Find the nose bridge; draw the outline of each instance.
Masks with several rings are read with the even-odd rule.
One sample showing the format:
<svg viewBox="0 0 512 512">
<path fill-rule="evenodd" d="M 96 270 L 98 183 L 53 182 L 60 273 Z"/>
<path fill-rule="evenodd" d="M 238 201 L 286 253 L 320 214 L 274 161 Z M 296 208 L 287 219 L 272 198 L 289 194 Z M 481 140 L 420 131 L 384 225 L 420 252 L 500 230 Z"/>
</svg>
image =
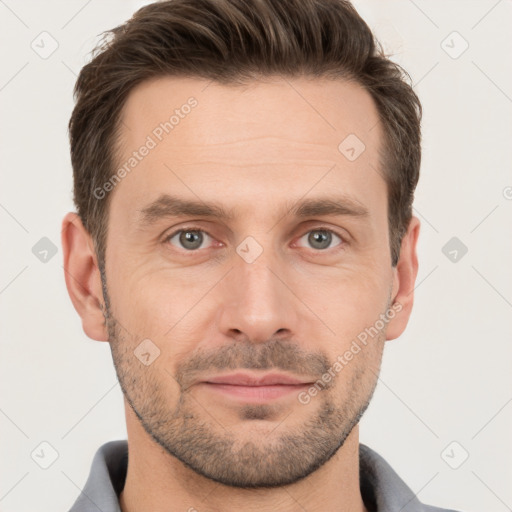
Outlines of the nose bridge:
<svg viewBox="0 0 512 512">
<path fill-rule="evenodd" d="M 227 292 L 230 298 L 225 303 L 225 307 L 222 314 L 221 327 L 225 333 L 230 336 L 243 334 L 251 341 L 266 341 L 284 331 L 293 331 L 297 326 L 296 306 L 293 295 L 286 285 L 286 272 L 282 271 L 283 266 L 281 258 L 274 250 L 271 235 L 263 237 L 247 237 L 236 248 L 236 254 L 234 260 L 234 267 L 227 277 Z"/>
<path fill-rule="evenodd" d="M 239 258 L 235 265 L 236 280 L 239 284 L 239 303 L 256 317 L 263 319 L 269 316 L 273 311 L 277 311 L 280 305 L 286 302 L 283 291 L 283 283 L 276 277 L 275 272 L 279 273 L 279 263 L 270 241 L 272 237 L 267 237 L 265 246 L 252 237 L 248 237 L 236 249 Z"/>
<path fill-rule="evenodd" d="M 275 262 L 276 258 L 267 254 L 271 251 L 268 250 L 263 253 L 254 261 L 250 263 L 242 259 L 235 266 L 237 281 L 240 285 L 240 293 L 239 298 L 241 302 L 255 310 L 259 310 L 263 312 L 269 307 L 276 306 L 284 302 L 282 282 L 277 279 Z"/>
</svg>

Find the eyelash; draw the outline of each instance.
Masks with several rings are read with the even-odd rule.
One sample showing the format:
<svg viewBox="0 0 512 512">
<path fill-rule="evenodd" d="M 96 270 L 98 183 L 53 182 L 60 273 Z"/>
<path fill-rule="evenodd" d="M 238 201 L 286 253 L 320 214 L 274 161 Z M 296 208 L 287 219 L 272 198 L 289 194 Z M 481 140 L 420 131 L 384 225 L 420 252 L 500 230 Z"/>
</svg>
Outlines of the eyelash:
<svg viewBox="0 0 512 512">
<path fill-rule="evenodd" d="M 333 234 L 339 238 L 340 238 L 341 242 L 339 245 L 333 248 L 320 250 L 312 249 L 311 250 L 319 253 L 323 253 L 337 248 L 340 250 L 344 248 L 348 243 L 345 237 L 336 231 L 326 227 L 319 227 L 317 228 L 311 229 L 305 233 L 299 238 L 302 238 L 309 233 L 317 231 L 327 232 Z M 185 226 L 175 231 L 169 235 L 164 238 L 163 243 L 168 243 L 173 237 L 182 232 L 192 231 L 195 232 L 200 232 L 205 234 L 214 240 L 214 237 L 204 230 L 200 228 L 193 226 Z M 196 253 L 200 251 L 200 249 L 191 250 L 181 249 L 188 253 Z"/>
</svg>

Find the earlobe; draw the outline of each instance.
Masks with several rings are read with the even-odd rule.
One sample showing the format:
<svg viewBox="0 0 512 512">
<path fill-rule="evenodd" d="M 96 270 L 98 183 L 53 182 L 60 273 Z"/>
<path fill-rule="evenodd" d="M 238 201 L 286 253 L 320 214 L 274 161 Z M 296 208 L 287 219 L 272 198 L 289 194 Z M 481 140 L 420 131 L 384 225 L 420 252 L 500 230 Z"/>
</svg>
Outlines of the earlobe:
<svg viewBox="0 0 512 512">
<path fill-rule="evenodd" d="M 82 319 L 83 330 L 89 338 L 99 341 L 108 341 L 108 334 L 102 309 L 103 298 L 100 273 L 91 237 L 83 225 L 78 215 L 72 211 L 65 215 L 62 223 L 61 240 L 63 251 L 63 263 L 66 286 L 71 300 L 75 309 Z"/>
<path fill-rule="evenodd" d="M 410 221 L 407 231 L 402 240 L 399 260 L 394 271 L 392 301 L 391 308 L 395 310 L 395 314 L 388 324 L 386 332 L 386 339 L 391 340 L 399 337 L 405 329 L 409 320 L 413 305 L 414 299 L 414 290 L 418 269 L 418 262 L 416 250 L 417 242 L 419 236 L 420 222 L 418 218 L 413 216 Z"/>
</svg>

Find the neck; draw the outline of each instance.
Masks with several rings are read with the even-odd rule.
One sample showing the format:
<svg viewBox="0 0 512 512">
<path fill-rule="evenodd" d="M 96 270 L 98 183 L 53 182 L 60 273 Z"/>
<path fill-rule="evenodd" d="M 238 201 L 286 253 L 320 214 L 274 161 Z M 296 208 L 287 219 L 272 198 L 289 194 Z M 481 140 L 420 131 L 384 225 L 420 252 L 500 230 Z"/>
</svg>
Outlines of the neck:
<svg viewBox="0 0 512 512">
<path fill-rule="evenodd" d="M 156 512 L 192 511 L 228 512 L 237 510 L 265 512 L 279 510 L 283 512 L 296 512 L 306 510 L 312 512 L 328 510 L 338 512 L 366 512 L 360 491 L 359 480 L 359 434 L 357 424 L 341 447 L 329 461 L 305 478 L 293 484 L 280 487 L 259 489 L 248 489 L 226 486 L 200 475 L 169 454 L 148 435 L 131 410 L 126 408 L 129 456 L 126 482 L 120 497 L 121 512 L 141 512 L 145 510 Z"/>
</svg>

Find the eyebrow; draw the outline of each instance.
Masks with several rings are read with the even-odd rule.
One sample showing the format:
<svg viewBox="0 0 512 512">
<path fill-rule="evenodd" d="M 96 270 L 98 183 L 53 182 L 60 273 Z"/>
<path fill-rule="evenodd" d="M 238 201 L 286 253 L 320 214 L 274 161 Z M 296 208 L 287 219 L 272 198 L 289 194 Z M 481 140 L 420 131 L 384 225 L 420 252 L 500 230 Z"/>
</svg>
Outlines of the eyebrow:
<svg viewBox="0 0 512 512">
<path fill-rule="evenodd" d="M 146 228 L 162 219 L 170 217 L 177 217 L 194 216 L 215 218 L 226 221 L 233 221 L 237 215 L 237 208 L 227 209 L 219 203 L 185 199 L 167 194 L 162 194 L 155 200 L 138 211 L 139 215 L 138 223 L 142 228 Z M 328 196 L 301 200 L 292 205 L 286 205 L 284 214 L 277 216 L 280 218 L 288 214 L 301 218 L 316 216 L 348 216 L 362 219 L 369 217 L 369 210 L 358 201 L 348 196 Z"/>
</svg>

